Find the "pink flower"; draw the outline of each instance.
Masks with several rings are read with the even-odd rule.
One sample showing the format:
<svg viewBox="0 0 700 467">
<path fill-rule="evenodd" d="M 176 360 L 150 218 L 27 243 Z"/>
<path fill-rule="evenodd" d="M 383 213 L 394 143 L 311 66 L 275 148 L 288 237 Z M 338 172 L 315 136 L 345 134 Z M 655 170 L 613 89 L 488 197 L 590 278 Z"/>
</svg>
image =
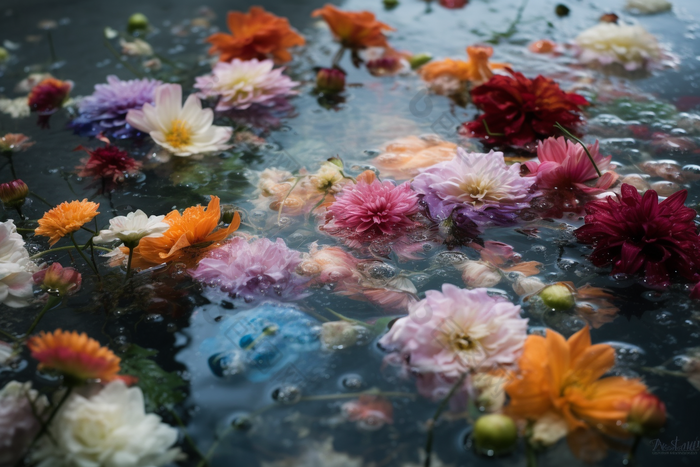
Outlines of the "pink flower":
<svg viewBox="0 0 700 467">
<path fill-rule="evenodd" d="M 310 245 L 310 254 L 305 254 L 303 260 L 298 268 L 299 273 L 305 276 L 314 278 L 314 283 L 320 285 L 332 284 L 337 285 L 346 281 L 358 283 L 361 277 L 357 267 L 360 261 L 340 247 L 332 246 L 325 246 L 319 247 L 316 241 Z"/>
<path fill-rule="evenodd" d="M 393 424 L 393 407 L 390 401 L 380 396 L 368 395 L 362 395 L 358 399 L 347 402 L 342 405 L 342 410 L 347 420 L 357 422 L 358 427 L 368 431 L 374 431 L 379 429 L 385 424 Z"/>
<path fill-rule="evenodd" d="M 72 295 L 80 290 L 82 282 L 82 276 L 78 271 L 70 267 L 63 268 L 60 263 L 53 263 L 48 268 L 40 270 L 33 275 L 34 284 L 40 285 L 43 290 L 50 294 L 61 296 L 65 296 Z"/>
<path fill-rule="evenodd" d="M 438 373 L 440 377 L 450 379 L 472 370 L 483 370 L 513 365 L 519 357 L 526 338 L 527 320 L 520 317 L 520 307 L 498 297 L 489 296 L 484 288 L 470 290 L 462 289 L 450 284 L 444 284 L 441 291 L 427 291 L 425 299 L 409 305 L 409 315 L 399 319 L 379 342 L 383 348 L 398 353 L 406 366 L 421 377 L 431 373 Z"/>
</svg>

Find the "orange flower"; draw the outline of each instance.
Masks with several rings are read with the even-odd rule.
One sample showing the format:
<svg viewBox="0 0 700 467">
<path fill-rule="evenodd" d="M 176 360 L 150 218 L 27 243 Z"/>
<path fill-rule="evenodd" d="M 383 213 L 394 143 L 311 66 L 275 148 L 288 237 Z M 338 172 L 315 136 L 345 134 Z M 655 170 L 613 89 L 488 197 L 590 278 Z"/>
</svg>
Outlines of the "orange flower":
<svg viewBox="0 0 700 467">
<path fill-rule="evenodd" d="M 216 247 L 216 242 L 223 240 L 236 230 L 240 224 L 240 217 L 237 212 L 228 228 L 216 230 L 220 220 L 220 201 L 218 197 L 212 196 L 207 208 L 200 205 L 188 208 L 181 214 L 176 210 L 169 213 L 163 221 L 171 226 L 161 237 L 149 237 L 143 238 L 134 250 L 133 261 L 133 267 L 144 268 L 175 261 L 183 262 L 189 267 L 193 267 L 202 256 L 210 250 Z M 128 250 L 123 246 L 122 251 L 128 254 Z"/>
<path fill-rule="evenodd" d="M 120 370 L 120 358 L 107 348 L 102 346 L 95 340 L 88 337 L 85 333 L 66 332 L 59 329 L 51 333 L 40 332 L 40 335 L 31 337 L 27 343 L 33 358 L 39 361 L 39 368 L 55 370 L 61 373 L 81 380 L 96 379 L 106 382 L 119 378 L 117 374 Z"/>
<path fill-rule="evenodd" d="M 396 180 L 408 180 L 419 174 L 421 169 L 427 168 L 440 162 L 452 160 L 456 153 L 457 145 L 450 142 L 443 141 L 436 137 L 427 137 L 409 136 L 391 141 L 382 148 L 382 153 L 375 158 L 372 162 L 379 170 L 382 176 L 392 178 Z"/>
<path fill-rule="evenodd" d="M 618 376 L 600 378 L 615 364 L 615 352 L 611 346 L 604 344 L 591 345 L 589 328 L 585 327 L 566 341 L 562 335 L 549 329 L 546 336 L 528 335 L 519 364 L 519 374 L 504 388 L 511 399 L 507 412 L 514 417 L 535 421 L 546 415 L 554 415 L 564 419 L 569 434 L 582 430 L 595 429 L 605 434 L 624 437 L 628 434 L 623 428 L 629 411 L 631 399 L 638 394 L 645 392 L 647 388 L 641 381 Z"/>
<path fill-rule="evenodd" d="M 442 61 L 428 63 L 419 69 L 420 75 L 424 80 L 429 82 L 443 76 L 451 77 L 462 82 L 471 82 L 476 85 L 482 84 L 490 79 L 493 75 L 492 69 L 507 68 L 509 65 L 505 63 L 490 63 L 489 60 L 493 53 L 493 48 L 489 46 L 469 46 L 466 50 L 469 57 L 468 61 L 453 60 L 448 58 Z"/>
<path fill-rule="evenodd" d="M 218 33 L 213 34 L 205 40 L 213 45 L 209 50 L 209 54 L 220 53 L 219 61 L 229 62 L 235 58 L 244 60 L 273 58 L 276 63 L 283 63 L 289 61 L 293 58 L 287 49 L 294 46 L 300 46 L 305 44 L 304 38 L 290 27 L 289 21 L 266 11 L 261 7 L 250 7 L 249 13 L 233 12 L 228 13 L 227 23 L 232 34 Z"/>
<path fill-rule="evenodd" d="M 49 237 L 51 246 L 58 242 L 61 238 L 80 229 L 85 224 L 90 221 L 100 213 L 97 211 L 99 204 L 85 200 L 80 201 L 64 202 L 45 213 L 43 217 L 38 221 L 39 227 L 35 229 L 35 234 Z"/>
<path fill-rule="evenodd" d="M 394 29 L 387 24 L 377 21 L 374 14 L 368 11 L 354 12 L 347 12 L 337 9 L 334 5 L 326 4 L 323 8 L 313 11 L 312 17 L 316 17 L 321 16 L 330 28 L 336 40 L 341 43 L 344 47 L 355 50 L 370 47 L 389 47 L 387 40 L 382 31 L 393 31 Z"/>
</svg>

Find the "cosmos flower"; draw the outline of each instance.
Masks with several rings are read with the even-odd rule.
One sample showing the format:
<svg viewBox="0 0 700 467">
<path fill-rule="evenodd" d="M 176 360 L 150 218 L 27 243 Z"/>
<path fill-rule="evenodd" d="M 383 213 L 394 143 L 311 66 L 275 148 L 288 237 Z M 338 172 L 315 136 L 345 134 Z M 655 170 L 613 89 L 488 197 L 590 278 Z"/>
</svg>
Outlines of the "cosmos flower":
<svg viewBox="0 0 700 467">
<path fill-rule="evenodd" d="M 107 84 L 96 84 L 94 93 L 78 102 L 78 116 L 72 120 L 71 125 L 77 132 L 93 136 L 101 133 L 118 139 L 135 137 L 139 132 L 126 122 L 127 111 L 134 109 L 139 110 L 147 103 L 153 104 L 155 89 L 163 83 L 157 80 L 147 79 L 122 80 L 111 74 L 107 79 Z"/>
<path fill-rule="evenodd" d="M 452 160 L 455 156 L 457 148 L 456 144 L 444 141 L 435 135 L 422 137 L 416 136 L 409 136 L 388 142 L 381 149 L 381 153 L 371 161 L 372 165 L 378 168 L 382 176 L 398 180 L 408 180 L 418 175 L 420 170 L 434 165 L 440 162 Z"/>
<path fill-rule="evenodd" d="M 480 138 L 491 144 L 508 144 L 512 146 L 525 146 L 539 138 L 551 136 L 555 132 L 554 124 L 559 123 L 570 130 L 583 123 L 579 108 L 589 104 L 585 98 L 577 94 L 564 92 L 555 81 L 540 75 L 533 80 L 527 78 L 521 73 L 508 70 L 511 76 L 495 75 L 488 82 L 471 90 L 472 102 L 484 112 L 473 121 L 464 124 L 461 131 L 468 135 Z"/>
<path fill-rule="evenodd" d="M 615 362 L 615 350 L 607 344 L 592 345 L 589 328 L 585 327 L 566 340 L 557 332 L 548 329 L 545 337 L 537 335 L 528 336 L 519 363 L 516 377 L 511 378 L 505 389 L 511 401 L 506 408 L 507 413 L 517 418 L 535 422 L 546 416 L 562 421 L 564 426 L 558 437 L 581 430 L 593 429 L 612 436 L 626 436 L 624 426 L 630 406 L 630 399 L 648 389 L 641 381 L 620 376 L 601 377 L 611 369 Z"/>
<path fill-rule="evenodd" d="M 80 380 L 91 380 L 96 379 L 107 382 L 116 379 L 120 370 L 120 358 L 107 348 L 100 346 L 99 342 L 88 337 L 85 333 L 67 332 L 58 329 L 51 333 L 42 332 L 28 339 L 27 345 L 31 352 L 32 357 L 39 362 L 39 368 L 43 370 L 54 370 L 64 375 Z"/>
<path fill-rule="evenodd" d="M 202 259 L 196 269 L 190 273 L 193 279 L 208 285 L 215 286 L 234 297 L 241 296 L 248 302 L 258 298 L 271 298 L 281 300 L 293 300 L 304 297 L 303 288 L 308 279 L 296 274 L 295 270 L 302 260 L 299 252 L 288 248 L 283 239 L 279 238 L 274 242 L 266 238 L 261 238 L 250 241 L 240 237 L 235 237 L 224 245 L 209 252 L 206 258 Z"/>
<path fill-rule="evenodd" d="M 15 134 L 9 133 L 0 138 L 0 151 L 7 152 L 17 152 L 24 151 L 35 144 L 31 142 L 29 137 L 25 135 L 21 134 Z"/>
<path fill-rule="evenodd" d="M 291 89 L 299 84 L 283 74 L 284 68 L 273 69 L 274 65 L 272 60 L 260 60 L 254 59 L 246 61 L 234 59 L 230 62 L 218 62 L 214 67 L 210 75 L 197 77 L 195 85 L 200 91 L 198 95 L 202 98 L 213 97 L 220 97 L 215 108 L 219 111 L 224 111 L 232 109 L 248 109 L 252 104 L 267 105 L 272 105 L 280 98 L 298 94 Z"/>
<path fill-rule="evenodd" d="M 130 109 L 127 114 L 126 121 L 133 127 L 150 135 L 155 142 L 177 156 L 190 156 L 196 154 L 203 154 L 224 151 L 232 146 L 226 144 L 232 136 L 232 128 L 212 125 L 214 116 L 212 109 L 202 109 L 201 103 L 197 95 L 189 95 L 183 107 L 182 102 L 182 89 L 180 85 L 174 84 L 165 84 L 158 87 L 155 92 L 155 105 L 144 104 L 142 110 Z"/>
<path fill-rule="evenodd" d="M 514 365 L 520 356 L 527 334 L 527 320 L 520 317 L 520 307 L 498 297 L 491 297 L 484 288 L 469 290 L 459 288 L 451 284 L 443 284 L 442 291 L 427 291 L 424 299 L 408 306 L 409 315 L 398 319 L 378 344 L 385 349 L 397 353 L 414 374 L 436 374 L 449 378 L 457 378 L 468 371 L 500 368 Z"/>
<path fill-rule="evenodd" d="M 133 254 L 133 266 L 139 268 L 146 268 L 165 263 L 178 262 L 183 262 L 190 268 L 194 267 L 198 260 L 210 250 L 218 247 L 217 243 L 223 240 L 235 231 L 240 224 L 240 217 L 237 212 L 233 220 L 227 228 L 217 229 L 220 219 L 220 201 L 218 197 L 212 196 L 207 208 L 200 205 L 188 208 L 181 214 L 176 210 L 171 211 L 162 221 L 170 226 L 160 237 L 149 237 L 141 239 Z"/>
<path fill-rule="evenodd" d="M 625 6 L 626 9 L 638 12 L 644 14 L 653 14 L 666 11 L 672 9 L 672 4 L 666 0 L 627 0 Z"/>
<path fill-rule="evenodd" d="M 74 150 L 83 150 L 88 153 L 89 158 L 81 159 L 82 165 L 75 168 L 79 170 L 78 176 L 83 177 L 92 177 L 96 183 L 104 181 L 106 191 L 118 183 L 123 183 L 127 176 L 138 174 L 141 164 L 131 157 L 127 152 L 120 149 L 116 146 L 108 143 L 104 146 L 92 149 L 83 146 L 79 146 Z"/>
<path fill-rule="evenodd" d="M 633 25 L 609 23 L 600 23 L 579 34 L 574 41 L 578 49 L 579 59 L 582 63 L 606 65 L 619 63 L 629 71 L 654 67 L 663 57 L 663 51 L 656 38 L 639 25 Z"/>
<path fill-rule="evenodd" d="M 228 62 L 236 58 L 244 60 L 273 58 L 276 63 L 282 63 L 290 61 L 292 57 L 288 49 L 295 46 L 301 46 L 305 44 L 304 38 L 290 27 L 289 21 L 266 11 L 261 7 L 254 6 L 250 8 L 248 13 L 236 12 L 228 12 L 227 25 L 232 34 L 218 33 L 213 34 L 207 38 L 207 42 L 211 43 L 210 54 L 220 53 L 219 60 L 223 62 Z"/>
<path fill-rule="evenodd" d="M 589 259 L 595 265 L 601 267 L 612 265 L 611 274 L 641 274 L 649 285 L 667 287 L 677 275 L 695 283 L 700 279 L 700 241 L 694 221 L 696 211 L 683 205 L 688 195 L 686 190 L 679 191 L 659 203 L 657 193 L 653 190 L 647 190 L 642 198 L 632 185 L 622 184 L 621 194 L 603 200 L 587 203 L 585 225 L 575 231 L 576 238 L 582 243 L 595 245 Z"/>
<path fill-rule="evenodd" d="M 58 242 L 61 238 L 78 230 L 85 224 L 90 221 L 100 213 L 96 210 L 100 207 L 98 203 L 91 202 L 86 199 L 80 201 L 64 202 L 53 208 L 44 214 L 38 221 L 39 226 L 35 230 L 34 234 L 49 237 L 51 246 Z"/>
<path fill-rule="evenodd" d="M 28 97 L 28 104 L 32 112 L 36 112 L 42 115 L 49 115 L 60 109 L 68 98 L 73 86 L 73 81 L 63 81 L 50 77 L 43 80 L 33 87 Z"/>
<path fill-rule="evenodd" d="M 469 82 L 477 86 L 489 80 L 494 75 L 492 70 L 505 68 L 509 65 L 504 63 L 488 62 L 493 53 L 493 48 L 489 46 L 471 46 L 466 49 L 469 59 L 468 61 L 447 59 L 440 61 L 430 62 L 422 66 L 419 70 L 421 77 L 428 82 L 432 82 L 441 77 L 448 77 L 456 80 L 460 82 Z"/>
<path fill-rule="evenodd" d="M 520 176 L 520 164 L 506 165 L 502 152 L 478 153 L 467 153 L 463 148 L 458 148 L 456 157 L 450 161 L 442 162 L 422 171 L 413 181 L 413 187 L 422 197 L 432 218 L 441 221 L 451 218 L 457 227 L 473 234 L 473 226 L 504 225 L 515 221 L 518 211 L 528 207 L 531 200 L 537 194 L 533 188 L 534 179 Z"/>
<path fill-rule="evenodd" d="M 36 269 L 36 265 L 30 260 L 22 236 L 18 233 L 13 220 L 8 220 L 0 224 L 0 303 L 15 308 L 27 306 L 33 297 L 33 286 L 32 274 Z"/>
<path fill-rule="evenodd" d="M 369 47 L 381 47 L 388 48 L 389 46 L 387 39 L 384 35 L 384 31 L 393 31 L 393 28 L 384 23 L 377 21 L 374 14 L 368 11 L 354 12 L 348 12 L 340 10 L 331 4 L 327 4 L 322 8 L 313 11 L 312 17 L 322 17 L 329 27 L 334 37 L 343 47 L 354 50 L 363 49 Z"/>
<path fill-rule="evenodd" d="M 15 465 L 22 457 L 41 427 L 41 422 L 34 414 L 44 414 L 49 405 L 47 398 L 33 389 L 31 382 L 23 383 L 15 381 L 9 381 L 0 391 L 0 465 L 7 466 Z"/>
<path fill-rule="evenodd" d="M 169 465 L 180 457 L 180 450 L 173 447 L 178 440 L 178 430 L 164 423 L 158 415 L 145 413 L 143 392 L 137 387 L 128 388 L 123 381 L 113 381 L 105 386 L 100 392 L 90 397 L 75 393 L 70 396 L 53 419 L 49 427 L 51 437 L 43 436 L 30 456 L 36 467 L 98 466 L 129 467 L 158 467 Z"/>
<path fill-rule="evenodd" d="M 73 268 L 69 267 L 63 268 L 61 264 L 56 262 L 47 268 L 42 269 L 36 272 L 33 276 L 34 283 L 41 286 L 43 290 L 49 293 L 63 297 L 74 294 L 80 290 L 82 282 L 82 277 L 80 273 Z"/>
<path fill-rule="evenodd" d="M 107 230 L 101 230 L 98 235 L 93 238 L 94 243 L 108 243 L 119 240 L 126 245 L 137 244 L 143 238 L 157 238 L 162 237 L 164 232 L 170 228 L 170 224 L 164 222 L 165 216 L 148 216 L 140 209 L 125 216 L 117 216 L 109 220 L 111 227 Z"/>
</svg>

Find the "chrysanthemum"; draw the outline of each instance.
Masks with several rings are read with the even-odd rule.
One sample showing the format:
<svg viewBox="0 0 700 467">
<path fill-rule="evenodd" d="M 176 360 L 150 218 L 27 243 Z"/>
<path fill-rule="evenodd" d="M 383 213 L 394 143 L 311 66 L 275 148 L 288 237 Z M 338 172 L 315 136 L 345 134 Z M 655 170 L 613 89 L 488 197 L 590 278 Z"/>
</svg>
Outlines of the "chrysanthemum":
<svg viewBox="0 0 700 467">
<path fill-rule="evenodd" d="M 203 98 L 212 97 L 220 97 L 216 107 L 217 111 L 224 111 L 232 109 L 248 109 L 252 104 L 272 105 L 280 98 L 296 94 L 292 89 L 299 84 L 283 74 L 284 68 L 273 69 L 274 65 L 272 60 L 259 61 L 255 59 L 244 61 L 235 58 L 230 63 L 218 62 L 214 67 L 211 74 L 196 78 L 195 88 L 200 89 L 199 96 Z"/>
<path fill-rule="evenodd" d="M 147 79 L 121 80 L 112 74 L 107 79 L 107 84 L 97 84 L 93 94 L 81 100 L 78 105 L 79 115 L 71 122 L 71 126 L 80 132 L 90 135 L 96 135 L 101 132 L 116 139 L 135 137 L 139 133 L 126 122 L 126 115 L 130 109 L 141 109 L 145 103 L 153 104 L 155 89 L 162 84 L 159 80 Z"/>
<path fill-rule="evenodd" d="M 302 260 L 300 253 L 287 247 L 283 239 L 279 238 L 274 242 L 266 238 L 260 238 L 249 242 L 244 238 L 236 237 L 222 246 L 211 251 L 191 274 L 194 279 L 207 285 L 217 287 L 233 296 L 239 296 L 248 301 L 264 297 L 282 300 L 294 300 L 302 297 L 304 286 L 309 279 L 296 274 L 295 270 Z"/>
<path fill-rule="evenodd" d="M 686 190 L 679 191 L 659 203 L 657 193 L 653 190 L 647 190 L 642 198 L 632 185 L 622 184 L 621 195 L 611 196 L 604 200 L 591 202 L 586 205 L 585 225 L 574 231 L 580 242 L 594 245 L 594 250 L 588 259 L 595 265 L 601 267 L 612 265 L 612 274 L 641 274 L 649 285 L 656 286 L 668 286 L 673 278 L 679 276 L 696 283 L 700 278 L 700 240 L 694 220 L 696 216 L 696 211 L 683 205 L 688 195 Z"/>
<path fill-rule="evenodd" d="M 107 243 L 118 240 L 128 245 L 132 244 L 136 244 L 143 238 L 159 238 L 170 228 L 170 224 L 163 222 L 166 216 L 148 216 L 140 209 L 125 216 L 117 216 L 109 220 L 111 227 L 107 230 L 101 230 L 98 235 L 93 238 L 94 243 Z"/>
<path fill-rule="evenodd" d="M 292 47 L 304 45 L 305 41 L 303 37 L 291 28 L 288 20 L 265 11 L 262 7 L 255 6 L 250 8 L 248 13 L 236 12 L 228 12 L 227 25 L 232 34 L 216 33 L 207 38 L 207 42 L 211 43 L 210 54 L 219 53 L 219 61 L 228 62 L 235 58 L 243 60 L 273 58 L 276 63 L 282 63 L 290 61 L 292 57 L 288 49 Z"/>
<path fill-rule="evenodd" d="M 394 29 L 387 24 L 377 21 L 375 15 L 369 11 L 351 12 L 343 11 L 330 4 L 326 4 L 324 7 L 313 11 L 312 17 L 322 17 L 328 25 L 336 40 L 344 47 L 354 50 L 363 49 L 369 47 L 389 47 L 387 39 L 384 35 L 384 31 L 393 31 Z"/>
<path fill-rule="evenodd" d="M 65 236 L 80 229 L 83 225 L 90 221 L 99 214 L 98 210 L 99 204 L 85 200 L 79 201 L 64 202 L 45 213 L 42 218 L 38 220 L 39 227 L 35 228 L 35 234 L 45 236 L 50 238 L 49 244 L 52 246 Z"/>
<path fill-rule="evenodd" d="M 584 63 L 597 63 L 601 65 L 608 65 L 614 63 L 622 64 L 627 70 L 635 70 L 641 68 L 647 68 L 656 64 L 663 57 L 663 52 L 656 38 L 639 25 L 633 25 L 610 23 L 600 23 L 582 32 L 576 37 L 575 43 L 579 50 L 579 60 Z"/>
<path fill-rule="evenodd" d="M 540 138 L 552 136 L 555 130 L 554 125 L 558 123 L 571 130 L 582 123 L 580 108 L 589 104 L 585 98 L 577 94 L 564 92 L 555 81 L 540 75 L 533 80 L 526 78 L 523 74 L 509 70 L 511 76 L 495 75 L 488 82 L 471 90 L 472 102 L 484 112 L 474 121 L 464 124 L 462 129 L 466 134 L 483 139 L 490 144 L 508 144 L 514 146 L 524 146 Z"/>
<path fill-rule="evenodd" d="M 87 380 L 98 379 L 102 381 L 110 381 L 116 379 L 120 368 L 120 358 L 107 348 L 100 345 L 98 341 L 90 338 L 84 333 L 66 332 L 59 329 L 51 333 L 42 332 L 28 340 L 27 345 L 31 352 L 33 358 L 39 362 L 39 368 L 43 370 L 54 370 L 79 380 Z"/>
<path fill-rule="evenodd" d="M 467 61 L 447 59 L 440 61 L 430 62 L 420 68 L 419 72 L 422 78 L 427 82 L 431 82 L 441 77 L 449 77 L 461 82 L 470 82 L 476 85 L 482 84 L 490 79 L 494 75 L 492 70 L 506 68 L 508 65 L 504 63 L 488 62 L 493 53 L 493 48 L 488 46 L 471 46 L 466 48 L 469 60 Z"/>
<path fill-rule="evenodd" d="M 457 227 L 471 231 L 472 224 L 483 225 L 495 224 L 502 225 L 513 221 L 517 216 L 518 211 L 529 206 L 530 201 L 536 194 L 533 189 L 534 179 L 520 177 L 520 164 L 506 165 L 502 152 L 478 153 L 467 153 L 463 148 L 458 148 L 456 157 L 450 161 L 442 162 L 422 171 L 413 181 L 413 186 L 417 193 L 421 194 L 431 217 L 439 221 L 452 217 Z"/>
<path fill-rule="evenodd" d="M 128 175 L 134 175 L 138 173 L 141 166 L 141 163 L 130 157 L 128 153 L 113 145 L 108 144 L 94 149 L 90 149 L 80 145 L 76 150 L 83 150 L 88 153 L 89 158 L 81 160 L 82 165 L 75 168 L 79 170 L 78 176 L 83 177 L 91 177 L 96 181 L 100 181 L 104 180 L 110 186 L 124 181 Z"/>
<path fill-rule="evenodd" d="M 427 291 L 425 299 L 409 305 L 409 315 L 397 320 L 388 332 L 378 343 L 384 348 L 398 353 L 412 372 L 419 374 L 436 373 L 449 378 L 459 377 L 465 372 L 513 366 L 520 356 L 527 334 L 527 320 L 520 317 L 520 308 L 502 298 L 489 296 L 485 288 L 469 290 L 462 289 L 450 284 L 444 284 L 441 291 Z"/>
<path fill-rule="evenodd" d="M 155 142 L 177 156 L 188 156 L 196 154 L 203 154 L 223 151 L 231 147 L 227 144 L 232 134 L 232 128 L 213 125 L 214 114 L 212 109 L 202 109 L 201 103 L 197 95 L 189 95 L 183 107 L 182 102 L 182 89 L 180 85 L 172 84 L 165 84 L 158 87 L 155 92 L 155 106 L 146 102 L 141 110 L 132 109 L 128 111 L 126 119 L 131 126 L 150 135 Z"/>
<path fill-rule="evenodd" d="M 183 262 L 190 267 L 194 267 L 198 260 L 210 250 L 217 247 L 217 243 L 223 240 L 236 230 L 240 224 L 240 217 L 237 212 L 228 228 L 217 229 L 220 219 L 220 201 L 218 197 L 212 196 L 207 208 L 200 205 L 188 208 L 181 214 L 176 210 L 170 212 L 162 221 L 171 226 L 159 237 L 150 237 L 141 239 L 139 246 L 134 249 L 133 266 L 139 268 L 146 268 L 176 261 Z"/>
</svg>

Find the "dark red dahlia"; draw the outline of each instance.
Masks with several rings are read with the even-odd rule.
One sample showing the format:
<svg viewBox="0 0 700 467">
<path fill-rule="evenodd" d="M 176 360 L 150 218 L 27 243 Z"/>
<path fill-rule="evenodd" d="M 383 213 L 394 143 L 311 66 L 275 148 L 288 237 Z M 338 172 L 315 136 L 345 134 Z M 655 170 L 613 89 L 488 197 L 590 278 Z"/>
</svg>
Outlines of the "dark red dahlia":
<svg viewBox="0 0 700 467">
<path fill-rule="evenodd" d="M 126 152 L 113 145 L 107 144 L 105 146 L 94 149 L 89 149 L 80 145 L 74 150 L 84 150 L 89 154 L 89 158 L 80 160 L 84 164 L 75 168 L 79 170 L 78 176 L 83 177 L 91 177 L 97 180 L 102 180 L 111 185 L 118 183 L 123 182 L 126 176 L 136 174 L 142 165 L 127 154 Z"/>
<path fill-rule="evenodd" d="M 588 259 L 595 265 L 601 267 L 613 265 L 612 274 L 641 274 L 649 285 L 667 287 L 673 279 L 679 277 L 695 282 L 700 281 L 700 241 L 694 221 L 697 212 L 683 205 L 687 197 L 687 190 L 681 190 L 659 203 L 657 192 L 648 189 L 642 198 L 633 186 L 624 183 L 621 189 L 622 193 L 615 198 L 611 196 L 604 200 L 587 203 L 585 225 L 574 231 L 580 242 L 594 245 L 594 250 Z"/>
<path fill-rule="evenodd" d="M 60 109 L 68 98 L 73 86 L 73 81 L 62 81 L 51 77 L 43 80 L 32 89 L 28 97 L 28 104 L 31 112 L 37 112 L 39 116 L 38 124 L 43 128 L 47 128 L 50 115 Z"/>
<path fill-rule="evenodd" d="M 582 95 L 564 92 L 555 81 L 540 75 L 532 80 L 527 78 L 521 73 L 508 69 L 511 76 L 495 75 L 484 84 L 471 90 L 472 102 L 484 112 L 473 121 L 464 124 L 461 131 L 465 135 L 481 138 L 492 144 L 507 144 L 513 146 L 524 146 L 538 139 L 555 135 L 557 132 L 554 126 L 557 122 L 569 129 L 574 129 L 583 122 L 579 107 L 590 104 Z"/>
</svg>

